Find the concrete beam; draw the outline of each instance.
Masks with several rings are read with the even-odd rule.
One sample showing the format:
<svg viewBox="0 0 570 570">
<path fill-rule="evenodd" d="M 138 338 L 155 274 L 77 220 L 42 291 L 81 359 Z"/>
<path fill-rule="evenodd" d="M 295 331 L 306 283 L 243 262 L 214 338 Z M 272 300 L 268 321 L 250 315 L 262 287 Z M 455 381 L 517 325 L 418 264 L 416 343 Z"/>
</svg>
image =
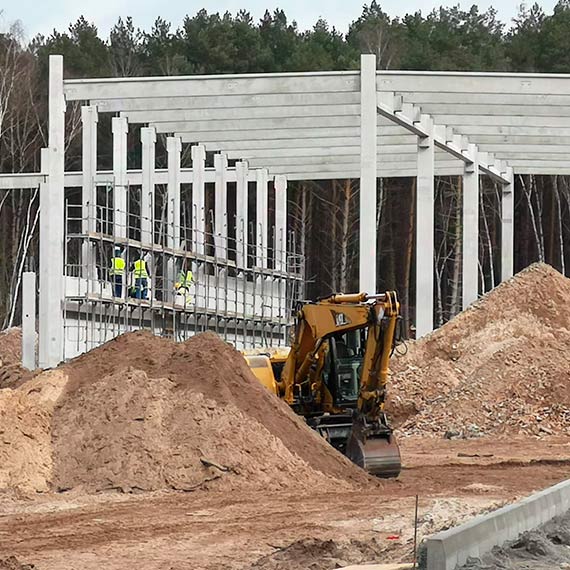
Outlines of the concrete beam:
<svg viewBox="0 0 570 570">
<path fill-rule="evenodd" d="M 435 148 L 434 139 L 432 135 L 418 139 L 417 171 L 416 213 L 416 338 L 420 338 L 433 330 L 434 288 L 434 268 L 433 264 L 434 252 L 434 183 L 435 167 L 434 156 Z M 422 128 L 428 133 L 432 133 L 433 123 L 431 119 L 423 119 Z"/>
<path fill-rule="evenodd" d="M 284 106 L 266 107 L 224 108 L 192 109 L 177 109 L 130 111 L 122 111 L 120 116 L 127 116 L 130 123 L 145 123 L 150 122 L 155 123 L 185 121 L 191 122 L 208 120 L 215 121 L 226 121 L 256 119 L 273 119 L 278 118 L 285 119 L 303 117 L 311 118 L 316 117 L 323 117 L 358 116 L 360 108 L 359 104 L 331 105 L 322 104 L 318 105 L 294 106 L 285 104 Z"/>
<path fill-rule="evenodd" d="M 570 79 L 568 75 L 554 74 L 488 73 L 399 71 L 377 71 L 377 91 L 391 91 L 400 93 L 411 92 L 420 92 L 439 93 L 443 91 L 450 93 L 461 93 L 466 97 L 471 94 L 484 93 L 503 94 L 519 94 L 523 92 L 530 95 L 567 95 L 570 91 Z"/>
<path fill-rule="evenodd" d="M 360 118 L 356 115 L 341 116 L 303 117 L 252 119 L 210 120 L 154 122 L 149 123 L 157 128 L 157 132 L 168 133 L 190 132 L 198 134 L 214 131 L 239 131 L 275 129 L 306 129 L 310 135 L 311 129 L 322 128 L 350 127 L 357 128 L 360 123 Z"/>
<path fill-rule="evenodd" d="M 429 537 L 426 542 L 427 550 L 427 570 L 452 570 L 466 563 L 468 557 L 480 558 L 494 547 L 516 538 L 523 532 L 534 529 L 555 517 L 565 514 L 570 508 L 570 481 L 566 480 L 554 486 L 534 494 L 516 503 L 501 508 L 491 513 L 477 517 L 467 523 Z"/>
<path fill-rule="evenodd" d="M 188 96 L 189 92 L 196 96 L 253 95 L 280 93 L 284 94 L 341 92 L 358 92 L 359 78 L 357 72 L 312 72 L 310 73 L 293 73 L 195 76 L 118 78 L 104 79 L 71 79 L 65 81 L 65 94 L 68 100 L 81 100 L 131 98 L 175 97 Z"/>
<path fill-rule="evenodd" d="M 92 104 L 97 105 L 100 110 L 106 112 L 168 110 L 248 108 L 271 107 L 289 105 L 294 106 L 321 105 L 325 102 L 329 105 L 350 105 L 359 103 L 359 93 L 355 92 L 290 93 L 286 94 L 272 93 L 245 95 L 226 95 L 214 97 L 208 96 L 193 96 L 111 99 L 92 100 Z"/>
<path fill-rule="evenodd" d="M 376 224 L 377 198 L 377 107 L 375 83 L 376 61 L 375 54 L 361 55 L 361 116 L 360 131 L 361 135 L 360 166 L 359 226 L 360 230 L 359 241 L 359 290 L 372 294 L 376 292 L 377 240 Z M 335 157 L 335 163 L 343 163 L 342 157 Z"/>
</svg>

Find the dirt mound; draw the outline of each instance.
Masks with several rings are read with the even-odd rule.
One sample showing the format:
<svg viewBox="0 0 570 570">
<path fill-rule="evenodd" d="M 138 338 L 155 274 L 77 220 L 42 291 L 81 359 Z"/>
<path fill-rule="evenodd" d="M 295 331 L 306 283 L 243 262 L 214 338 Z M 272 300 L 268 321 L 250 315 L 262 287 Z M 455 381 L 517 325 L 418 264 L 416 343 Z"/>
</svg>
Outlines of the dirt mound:
<svg viewBox="0 0 570 570">
<path fill-rule="evenodd" d="M 22 340 L 21 333 L 21 329 L 14 327 L 0 332 L 0 388 L 11 387 L 15 387 L 21 384 L 32 376 L 32 373 L 21 367 L 21 344 Z"/>
<path fill-rule="evenodd" d="M 269 393 L 255 378 L 241 355 L 215 335 L 207 333 L 196 336 L 184 343 L 176 343 L 155 337 L 148 333 L 137 332 L 121 336 L 63 366 L 70 379 L 56 408 L 53 419 L 54 485 L 59 489 L 78 487 L 94 490 L 111 488 L 148 490 L 161 488 L 192 489 L 205 486 L 209 488 L 261 487 L 275 489 L 289 486 L 336 485 L 369 484 L 370 478 L 327 444 L 282 402 Z"/>
<path fill-rule="evenodd" d="M 534 264 L 499 286 L 438 330 L 409 346 L 408 355 L 392 358 L 393 371 L 388 410 L 403 434 L 430 434 L 454 436 L 476 436 L 486 434 L 551 434 L 564 429 L 570 417 L 570 281 L 548 265 Z"/>
<path fill-rule="evenodd" d="M 32 570 L 36 567 L 32 564 L 27 564 L 21 563 L 16 557 L 12 556 L 4 559 L 0 558 L 0 570 Z"/>
<path fill-rule="evenodd" d="M 17 389 L 0 389 L 0 488 L 12 488 L 27 492 L 42 491 L 49 491 L 53 466 L 51 440 L 51 423 L 54 406 L 67 380 L 65 374 L 58 370 L 43 372 Z"/>
<path fill-rule="evenodd" d="M 288 546 L 260 559 L 252 565 L 250 569 L 271 570 L 330 570 L 354 564 L 361 564 L 377 562 L 385 549 L 374 539 L 368 541 L 350 540 L 342 541 L 311 539 L 305 539 L 294 542 Z"/>
</svg>

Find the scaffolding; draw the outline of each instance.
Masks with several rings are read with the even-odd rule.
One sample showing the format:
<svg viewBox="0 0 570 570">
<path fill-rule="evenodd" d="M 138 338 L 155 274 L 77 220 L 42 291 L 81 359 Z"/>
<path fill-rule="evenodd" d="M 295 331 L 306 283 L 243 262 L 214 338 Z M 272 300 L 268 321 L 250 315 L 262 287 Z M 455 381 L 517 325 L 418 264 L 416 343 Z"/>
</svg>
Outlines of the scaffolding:
<svg viewBox="0 0 570 570">
<path fill-rule="evenodd" d="M 135 200 L 130 199 L 125 212 L 112 205 L 113 186 L 99 189 L 97 204 L 65 204 L 64 297 L 64 359 L 72 358 L 124 333 L 137 330 L 148 330 L 157 335 L 183 341 L 200 332 L 213 331 L 239 349 L 286 345 L 289 341 L 289 332 L 294 304 L 304 293 L 304 259 L 299 252 L 293 232 L 278 236 L 273 226 L 266 243 L 254 222 L 241 229 L 224 221 L 225 229 L 217 234 L 214 212 L 210 211 L 207 220 L 197 223 L 197 212 L 180 216 L 180 224 L 167 223 L 160 213 L 152 220 L 138 214 Z M 135 261 L 144 260 L 148 278 L 143 283 L 135 272 Z M 124 261 L 124 270 L 118 279 L 113 270 L 113 259 L 117 255 Z M 180 203 L 182 212 L 187 212 L 189 204 L 183 198 Z M 136 195 L 136 189 L 126 196 Z"/>
</svg>

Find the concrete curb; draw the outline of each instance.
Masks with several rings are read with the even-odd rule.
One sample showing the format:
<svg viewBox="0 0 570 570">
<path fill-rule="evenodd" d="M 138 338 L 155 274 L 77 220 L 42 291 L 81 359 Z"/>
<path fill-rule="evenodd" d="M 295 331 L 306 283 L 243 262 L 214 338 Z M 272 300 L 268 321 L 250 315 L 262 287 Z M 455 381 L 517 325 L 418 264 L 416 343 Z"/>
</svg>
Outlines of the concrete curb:
<svg viewBox="0 0 570 570">
<path fill-rule="evenodd" d="M 561 515 L 570 509 L 570 480 L 566 480 L 554 486 L 532 495 L 514 504 L 503 507 L 491 513 L 480 516 L 462 525 L 437 534 L 427 539 L 427 570 L 454 570 L 456 566 L 464 564 L 469 556 L 479 557 L 488 552 L 495 546 L 517 537 L 520 533 L 535 528 L 556 516 Z"/>
</svg>

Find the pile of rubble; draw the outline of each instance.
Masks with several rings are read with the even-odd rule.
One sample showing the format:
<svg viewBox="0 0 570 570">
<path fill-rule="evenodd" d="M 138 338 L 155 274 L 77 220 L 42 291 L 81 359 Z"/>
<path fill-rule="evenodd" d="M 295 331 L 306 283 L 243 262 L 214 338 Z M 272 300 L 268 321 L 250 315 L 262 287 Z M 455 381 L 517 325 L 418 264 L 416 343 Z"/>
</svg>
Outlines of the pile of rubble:
<svg viewBox="0 0 570 570">
<path fill-rule="evenodd" d="M 541 436 L 560 433 L 565 430 L 570 419 L 570 281 L 548 265 L 534 264 L 499 286 L 438 330 L 410 345 L 407 355 L 394 357 L 388 409 L 402 435 L 426 435 L 456 437 L 475 437 L 483 435 L 520 434 Z"/>
</svg>

